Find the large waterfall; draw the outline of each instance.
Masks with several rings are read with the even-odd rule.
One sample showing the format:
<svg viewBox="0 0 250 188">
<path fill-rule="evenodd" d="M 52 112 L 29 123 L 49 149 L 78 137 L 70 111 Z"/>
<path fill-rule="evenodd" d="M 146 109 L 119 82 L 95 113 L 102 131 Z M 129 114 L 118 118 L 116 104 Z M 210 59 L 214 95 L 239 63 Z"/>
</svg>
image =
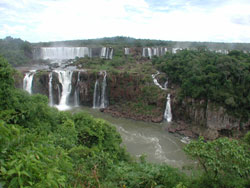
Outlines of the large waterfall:
<svg viewBox="0 0 250 188">
<path fill-rule="evenodd" d="M 112 59 L 113 55 L 113 49 L 111 48 L 103 47 L 101 50 L 100 57 L 106 59 Z"/>
<path fill-rule="evenodd" d="M 165 47 L 155 47 L 151 48 L 143 48 L 142 51 L 142 55 L 143 57 L 147 57 L 151 59 L 153 55 L 154 56 L 162 56 L 166 54 L 167 50 L 167 48 Z"/>
<path fill-rule="evenodd" d="M 107 82 L 106 79 L 107 75 L 106 71 L 104 71 L 100 73 L 104 74 L 102 84 L 100 87 L 99 81 L 97 78 L 94 89 L 93 104 L 93 108 L 106 108 L 108 104 L 107 96 L 106 91 Z"/>
<path fill-rule="evenodd" d="M 30 72 L 26 73 L 25 74 L 23 81 L 23 89 L 27 91 L 28 93 L 32 94 L 32 88 L 33 78 L 35 74 L 36 70 L 30 70 Z"/>
<path fill-rule="evenodd" d="M 68 59 L 73 59 L 76 57 L 83 57 L 87 56 L 88 57 L 92 57 L 92 53 L 91 48 L 85 47 L 42 47 L 41 50 L 41 58 L 44 59 L 57 59 L 61 60 Z"/>
<path fill-rule="evenodd" d="M 57 108 L 60 110 L 65 110 L 69 109 L 69 104 L 68 99 L 71 92 L 72 86 L 71 88 L 71 83 L 73 71 L 63 70 L 55 70 L 55 71 L 58 75 L 59 82 L 61 83 L 62 87 L 62 92 L 60 100 L 59 105 L 57 105 Z"/>
<path fill-rule="evenodd" d="M 57 60 L 65 60 L 74 59 L 77 57 L 91 57 L 89 58 L 95 57 L 99 57 L 105 59 L 112 59 L 113 55 L 113 48 L 107 47 L 98 48 L 82 47 L 40 47 L 42 48 L 38 48 L 34 49 L 34 58 L 38 59 L 42 59 Z"/>
</svg>

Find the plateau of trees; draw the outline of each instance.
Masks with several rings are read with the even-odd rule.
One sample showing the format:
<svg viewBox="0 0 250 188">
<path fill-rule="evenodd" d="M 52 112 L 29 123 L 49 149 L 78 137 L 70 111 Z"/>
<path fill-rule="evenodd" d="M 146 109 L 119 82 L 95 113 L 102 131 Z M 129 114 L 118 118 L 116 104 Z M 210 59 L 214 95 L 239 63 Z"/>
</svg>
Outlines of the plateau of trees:
<svg viewBox="0 0 250 188">
<path fill-rule="evenodd" d="M 20 39 L 15 39 L 11 37 L 7 37 L 4 39 L 0 39 L 0 56 L 2 56 L 7 59 L 10 64 L 14 66 L 22 65 L 25 64 L 29 63 L 32 59 L 32 46 L 30 42 L 24 41 Z"/>
<path fill-rule="evenodd" d="M 103 187 L 142 188 L 185 188 L 190 187 L 194 188 L 199 187 L 217 188 L 250 187 L 250 180 L 249 161 L 250 157 L 249 147 L 250 133 L 241 141 L 223 139 L 207 143 L 202 140 L 196 141 L 187 146 L 186 150 L 188 154 L 198 161 L 202 168 L 201 171 L 195 170 L 199 175 L 194 176 L 187 176 L 179 170 L 171 167 L 165 164 L 148 164 L 142 157 L 140 162 L 135 162 L 121 145 L 122 141 L 120 135 L 116 132 L 115 128 L 105 121 L 100 119 L 96 119 L 82 112 L 72 114 L 71 112 L 61 112 L 54 108 L 48 107 L 48 100 L 46 96 L 38 95 L 30 95 L 26 92 L 15 88 L 13 76 L 14 71 L 10 66 L 6 60 L 0 57 L 0 176 L 0 185 L 5 188 L 27 187 L 38 188 L 64 187 L 71 188 Z"/>
<path fill-rule="evenodd" d="M 153 61 L 157 68 L 166 73 L 169 79 L 172 83 L 180 86 L 181 90 L 179 94 L 180 99 L 187 97 L 191 97 L 195 99 L 203 99 L 208 102 L 210 101 L 225 107 L 229 113 L 239 118 L 243 121 L 247 121 L 250 116 L 250 54 L 239 51 L 232 51 L 227 55 L 215 53 L 204 49 L 194 51 L 190 50 L 183 50 L 176 54 L 167 53 L 164 57 L 154 58 Z"/>
</svg>

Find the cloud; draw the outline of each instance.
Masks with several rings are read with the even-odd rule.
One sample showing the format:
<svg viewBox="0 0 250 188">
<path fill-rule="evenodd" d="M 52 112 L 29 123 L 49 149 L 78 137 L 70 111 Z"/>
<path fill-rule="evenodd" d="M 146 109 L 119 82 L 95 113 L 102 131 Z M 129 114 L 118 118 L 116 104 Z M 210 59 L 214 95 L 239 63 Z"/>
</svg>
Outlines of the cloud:
<svg viewBox="0 0 250 188">
<path fill-rule="evenodd" d="M 153 0 L 128 0 L 124 1 L 116 0 L 93 0 L 89 1 L 85 0 L 1 0 L 0 7 L 0 37 L 2 38 L 10 35 L 14 37 L 19 37 L 26 40 L 34 42 L 39 41 L 47 41 L 81 39 L 106 37 L 115 36 L 129 36 L 139 38 L 145 38 L 166 40 L 189 41 L 211 41 L 234 42 L 250 42 L 249 34 L 250 32 L 249 16 L 250 4 L 247 0 Z"/>
</svg>

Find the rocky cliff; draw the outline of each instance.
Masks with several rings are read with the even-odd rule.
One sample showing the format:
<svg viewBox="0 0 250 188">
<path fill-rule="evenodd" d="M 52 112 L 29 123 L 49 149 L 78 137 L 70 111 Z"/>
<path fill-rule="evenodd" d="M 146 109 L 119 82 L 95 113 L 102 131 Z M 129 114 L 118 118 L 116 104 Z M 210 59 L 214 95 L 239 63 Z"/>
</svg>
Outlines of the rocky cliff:
<svg viewBox="0 0 250 188">
<path fill-rule="evenodd" d="M 192 137 L 199 136 L 203 136 L 208 139 L 214 139 L 221 135 L 233 136 L 241 130 L 249 129 L 250 121 L 242 122 L 241 120 L 229 115 L 223 107 L 214 104 L 203 100 L 195 100 L 191 98 L 187 98 L 183 100 L 178 100 L 178 89 L 172 87 L 170 82 L 169 91 L 163 91 L 153 84 L 152 78 L 150 74 L 145 74 L 122 72 L 107 72 L 107 93 L 109 104 L 108 108 L 102 109 L 103 112 L 110 113 L 114 116 L 146 121 L 159 122 L 163 121 L 163 114 L 165 109 L 167 92 L 171 92 L 171 103 L 173 118 L 174 123 L 169 127 L 169 132 L 177 132 Z M 69 96 L 69 104 L 74 105 L 74 95 L 76 90 L 79 89 L 79 105 L 88 106 L 93 107 L 93 101 L 94 89 L 96 80 L 103 81 L 104 76 L 102 72 L 98 72 L 83 70 L 73 71 L 71 83 L 71 92 Z M 49 77 L 50 71 L 38 71 L 33 78 L 32 92 L 43 94 L 49 97 Z M 54 104 L 59 104 L 62 90 L 62 86 L 58 78 L 58 74 L 54 71 L 52 74 L 52 86 L 53 100 Z M 157 77 L 162 86 L 165 81 L 161 76 Z M 21 88 L 22 84 L 18 78 L 16 86 Z"/>
<path fill-rule="evenodd" d="M 196 100 L 189 98 L 187 98 L 179 102 L 176 95 L 172 101 L 172 111 L 175 121 L 185 122 L 190 125 L 188 126 L 185 125 L 181 126 L 172 127 L 169 129 L 173 132 L 177 132 L 186 133 L 192 136 L 196 135 L 197 136 L 203 136 L 207 139 L 215 139 L 221 135 L 228 136 L 239 136 L 240 132 L 249 129 L 250 121 L 242 122 L 241 119 L 231 116 L 227 112 L 223 107 L 213 103 L 202 100 Z"/>
</svg>

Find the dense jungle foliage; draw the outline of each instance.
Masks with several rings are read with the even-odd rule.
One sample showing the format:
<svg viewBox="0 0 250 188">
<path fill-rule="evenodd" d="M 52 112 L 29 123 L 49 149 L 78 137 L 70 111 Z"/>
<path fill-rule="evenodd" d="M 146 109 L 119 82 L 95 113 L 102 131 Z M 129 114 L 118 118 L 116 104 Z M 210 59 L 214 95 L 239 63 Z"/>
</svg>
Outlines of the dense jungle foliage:
<svg viewBox="0 0 250 188">
<path fill-rule="evenodd" d="M 249 146 L 250 134 L 247 134 L 244 140 L 240 141 L 232 140 L 225 138 L 215 141 L 206 143 L 201 139 L 192 143 L 185 148 L 186 152 L 192 157 L 199 162 L 201 169 L 195 167 L 194 176 L 187 176 L 178 170 L 171 167 L 165 164 L 149 164 L 142 157 L 140 162 L 135 162 L 121 145 L 122 141 L 120 135 L 116 132 L 115 128 L 105 121 L 100 119 L 95 119 L 87 114 L 81 112 L 73 114 L 70 112 L 61 112 L 54 108 L 49 107 L 47 97 L 40 95 L 30 95 L 26 92 L 21 90 L 15 89 L 13 75 L 14 71 L 7 62 L 6 60 L 0 57 L 0 176 L 0 185 L 4 187 L 16 188 L 17 187 L 48 188 L 55 187 L 108 187 L 112 188 L 116 187 L 131 188 L 184 188 L 188 187 L 197 188 L 203 187 L 220 188 L 246 187 L 250 186 L 250 150 Z"/>
<path fill-rule="evenodd" d="M 101 45 L 106 46 L 110 46 L 114 48 L 125 47 L 149 47 L 162 46 L 172 48 L 184 48 L 195 49 L 199 48 L 204 47 L 215 50 L 220 50 L 224 49 L 233 50 L 245 50 L 250 51 L 250 44 L 246 43 L 227 43 L 205 42 L 195 42 L 173 41 L 154 40 L 146 39 L 137 39 L 129 37 L 119 36 L 115 36 L 117 37 L 108 37 L 95 39 L 79 40 L 58 41 L 52 42 L 48 42 L 34 43 L 33 45 L 37 47 L 44 46 L 42 47 L 51 46 L 99 46 Z"/>
<path fill-rule="evenodd" d="M 29 63 L 32 59 L 32 46 L 30 42 L 24 41 L 20 39 L 15 39 L 11 37 L 7 37 L 4 39 L 0 39 L 0 56 L 2 56 L 7 59 L 10 64 L 14 66 L 21 65 Z"/>
<path fill-rule="evenodd" d="M 203 99 L 207 102 L 210 101 L 226 108 L 229 114 L 231 114 L 239 118 L 243 121 L 250 119 L 250 54 L 239 51 L 230 51 L 228 55 L 225 55 L 208 51 L 209 50 L 201 49 L 196 51 L 186 50 L 180 51 L 176 54 L 167 53 L 164 57 L 155 57 L 152 62 L 155 64 L 158 69 L 166 73 L 170 81 L 176 85 L 180 85 L 181 89 L 179 97 L 182 99 L 186 97 L 191 97 L 199 100 Z"/>
</svg>

